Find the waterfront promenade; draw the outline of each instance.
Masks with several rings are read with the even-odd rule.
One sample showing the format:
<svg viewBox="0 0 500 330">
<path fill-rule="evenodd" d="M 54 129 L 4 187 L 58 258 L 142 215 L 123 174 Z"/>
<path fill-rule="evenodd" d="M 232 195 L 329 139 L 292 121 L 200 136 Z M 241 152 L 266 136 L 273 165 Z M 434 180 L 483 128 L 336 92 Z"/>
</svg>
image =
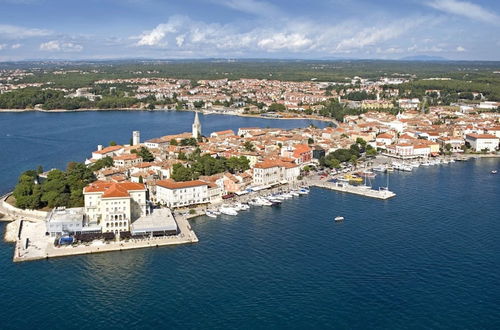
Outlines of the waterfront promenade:
<svg viewBox="0 0 500 330">
<path fill-rule="evenodd" d="M 176 220 L 179 230 L 179 234 L 172 236 L 155 237 L 140 239 L 133 238 L 128 240 L 105 242 L 100 240 L 87 244 L 71 245 L 58 247 L 54 246 L 54 237 L 45 236 L 45 221 L 22 220 L 22 226 L 20 234 L 16 240 L 13 261 L 18 262 L 27 261 L 66 256 L 126 250 L 153 247 L 183 244 L 189 244 L 198 242 L 198 238 L 192 229 L 186 217 L 181 216 L 177 216 Z M 26 243 L 28 239 L 29 244 Z"/>
</svg>

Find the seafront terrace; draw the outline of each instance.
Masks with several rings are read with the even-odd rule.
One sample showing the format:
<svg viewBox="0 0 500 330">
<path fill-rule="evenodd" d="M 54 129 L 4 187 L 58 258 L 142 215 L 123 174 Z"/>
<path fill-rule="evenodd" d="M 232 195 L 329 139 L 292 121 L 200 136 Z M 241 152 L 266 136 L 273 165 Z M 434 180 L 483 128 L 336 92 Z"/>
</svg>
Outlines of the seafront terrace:
<svg viewBox="0 0 500 330">
<path fill-rule="evenodd" d="M 45 235 L 45 221 L 34 221 L 22 220 L 22 225 L 16 240 L 13 262 L 17 262 L 84 254 L 118 251 L 142 248 L 194 243 L 198 242 L 198 238 L 192 229 L 186 217 L 181 216 L 177 216 L 176 219 L 179 231 L 177 235 L 157 237 L 142 238 L 105 242 L 101 240 L 96 240 L 89 244 L 83 244 L 63 246 L 58 247 L 54 245 L 54 238 Z"/>
</svg>

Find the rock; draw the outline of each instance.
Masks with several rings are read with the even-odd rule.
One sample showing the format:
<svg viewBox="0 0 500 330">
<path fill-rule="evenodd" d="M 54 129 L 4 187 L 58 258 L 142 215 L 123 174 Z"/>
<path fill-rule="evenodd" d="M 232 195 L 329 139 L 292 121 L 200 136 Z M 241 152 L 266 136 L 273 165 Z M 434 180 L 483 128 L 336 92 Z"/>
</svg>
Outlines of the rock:
<svg viewBox="0 0 500 330">
<path fill-rule="evenodd" d="M 17 221 L 13 221 L 7 224 L 5 231 L 5 233 L 4 240 L 7 242 L 16 242 L 17 238 L 18 229 L 19 229 L 20 220 L 15 220 Z"/>
</svg>

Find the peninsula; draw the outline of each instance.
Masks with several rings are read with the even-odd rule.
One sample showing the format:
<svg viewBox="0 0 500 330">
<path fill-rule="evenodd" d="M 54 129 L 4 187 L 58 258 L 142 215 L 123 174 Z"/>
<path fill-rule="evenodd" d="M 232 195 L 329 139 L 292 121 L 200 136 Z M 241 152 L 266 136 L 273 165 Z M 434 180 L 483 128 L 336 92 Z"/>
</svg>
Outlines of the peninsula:
<svg viewBox="0 0 500 330">
<path fill-rule="evenodd" d="M 70 163 L 65 171 L 55 169 L 45 172 L 41 168 L 23 173 L 13 193 L 3 197 L 0 203 L 0 210 L 7 218 L 16 220 L 8 225 L 6 236 L 8 240 L 15 242 L 14 262 L 63 256 L 198 242 L 198 238 L 189 225 L 188 218 L 203 215 L 216 217 L 220 214 L 233 215 L 252 206 L 279 206 L 284 199 L 309 193 L 309 185 L 380 199 L 387 199 L 395 196 L 388 186 L 372 187 L 370 179 L 380 172 L 398 170 L 409 171 L 421 165 L 445 164 L 471 156 L 482 155 L 495 156 L 498 150 L 500 133 L 499 114 L 494 112 L 460 113 L 453 109 L 436 106 L 430 107 L 427 114 L 412 109 L 396 115 L 376 111 L 345 117 L 343 123 L 322 129 L 311 127 L 287 130 L 271 128 L 243 127 L 236 132 L 232 130 L 211 132 L 209 136 L 203 136 L 199 115 L 195 113 L 191 131 L 142 141 L 140 131 L 133 131 L 129 144 L 120 144 L 112 140 L 108 146 L 100 145 L 91 153 L 84 163 Z"/>
</svg>

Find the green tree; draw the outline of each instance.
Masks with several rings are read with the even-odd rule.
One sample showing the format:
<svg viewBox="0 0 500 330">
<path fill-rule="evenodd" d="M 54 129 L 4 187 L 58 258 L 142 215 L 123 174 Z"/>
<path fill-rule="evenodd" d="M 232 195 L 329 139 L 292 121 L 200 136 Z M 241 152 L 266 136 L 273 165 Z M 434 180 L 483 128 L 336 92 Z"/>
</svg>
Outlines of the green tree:
<svg viewBox="0 0 500 330">
<path fill-rule="evenodd" d="M 244 145 L 244 149 L 247 151 L 251 151 L 249 152 L 255 151 L 255 147 L 252 142 L 248 141 L 245 141 Z"/>
<path fill-rule="evenodd" d="M 273 103 L 268 107 L 268 111 L 271 112 L 282 112 L 286 111 L 286 107 L 282 104 L 277 103 Z"/>
<path fill-rule="evenodd" d="M 149 150 L 149 149 L 145 147 L 141 147 L 139 150 L 135 149 L 132 150 L 131 153 L 135 153 L 142 158 L 144 162 L 150 162 L 154 161 L 155 157 L 154 156 Z"/>
<path fill-rule="evenodd" d="M 109 146 L 115 146 L 118 144 L 114 141 L 110 141 L 109 144 Z"/>
</svg>

